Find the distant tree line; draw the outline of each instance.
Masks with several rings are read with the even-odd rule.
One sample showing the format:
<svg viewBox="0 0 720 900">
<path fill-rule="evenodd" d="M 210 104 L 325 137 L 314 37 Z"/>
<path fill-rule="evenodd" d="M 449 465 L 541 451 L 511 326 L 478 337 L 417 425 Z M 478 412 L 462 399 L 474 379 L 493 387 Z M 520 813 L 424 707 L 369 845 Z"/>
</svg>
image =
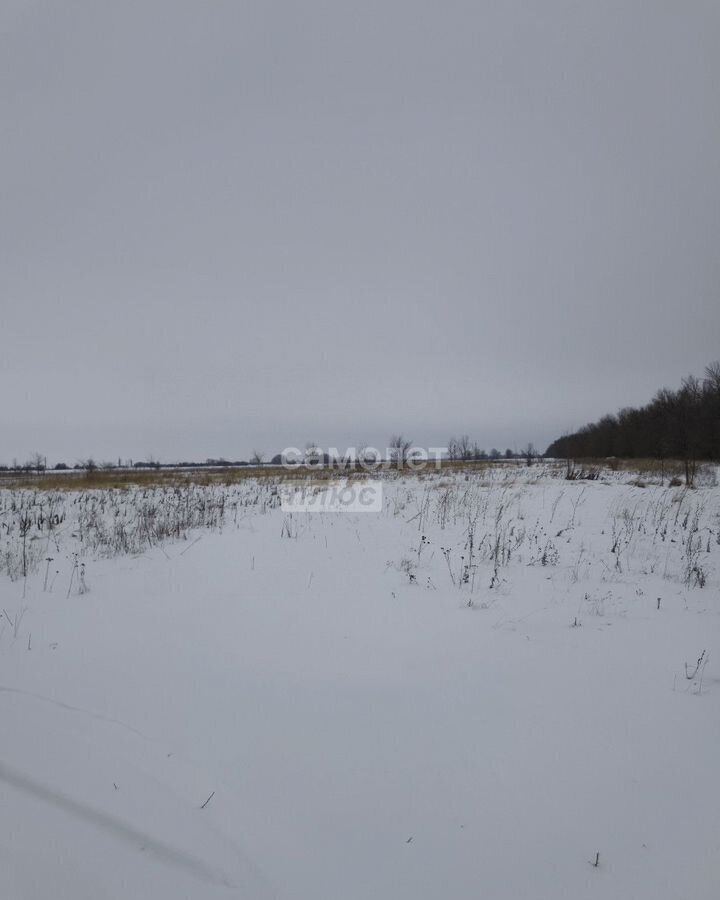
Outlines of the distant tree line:
<svg viewBox="0 0 720 900">
<path fill-rule="evenodd" d="M 254 449 L 249 459 L 229 460 L 225 458 L 208 458 L 203 461 L 184 461 L 172 463 L 162 463 L 153 457 L 140 461 L 119 458 L 115 461 L 97 461 L 92 457 L 79 459 L 72 466 L 62 461 L 48 466 L 47 458 L 39 452 L 33 453 L 23 464 L 14 459 L 11 465 L 0 464 L 0 472 L 42 473 L 48 471 L 82 471 L 90 473 L 118 469 L 150 470 L 164 468 L 211 468 L 261 466 L 265 464 L 265 453 Z M 452 437 L 448 442 L 446 458 L 452 461 L 522 460 L 530 465 L 538 455 L 533 444 L 529 443 L 520 451 L 508 448 L 503 451 L 493 448 L 487 451 L 465 434 L 458 438 Z M 299 451 L 299 458 L 294 460 L 295 464 L 307 464 L 317 466 L 348 466 L 358 460 L 379 463 L 383 457 L 378 457 L 379 450 L 374 451 L 364 445 L 355 449 L 356 457 L 349 456 L 338 459 L 321 450 L 317 444 L 311 441 L 306 443 L 304 451 Z M 413 442 L 399 434 L 391 437 L 384 452 L 389 461 L 405 461 L 413 451 Z M 270 458 L 269 464 L 275 466 L 283 465 L 288 461 L 283 454 L 278 453 Z"/>
<path fill-rule="evenodd" d="M 587 425 L 575 433 L 562 436 L 553 442 L 546 451 L 546 456 L 567 459 L 601 457 L 675 459 L 685 462 L 686 482 L 692 483 L 696 462 L 700 460 L 720 460 L 720 361 L 707 366 L 702 380 L 690 375 L 684 379 L 678 391 L 665 388 L 658 392 L 650 403 L 639 408 L 624 407 L 615 415 L 605 415 L 599 421 Z"/>
<path fill-rule="evenodd" d="M 79 471 L 94 472 L 99 470 L 106 471 L 117 469 L 128 469 L 195 468 L 240 467 L 258 463 L 244 460 L 227 460 L 223 458 L 215 459 L 209 458 L 204 461 L 184 461 L 172 463 L 163 463 L 153 458 L 135 462 L 131 459 L 99 462 L 92 458 L 82 459 L 71 465 L 61 461 L 49 466 L 45 457 L 37 453 L 23 463 L 14 460 L 11 465 L 0 464 L 0 472 L 22 472 L 26 473 L 52 471 Z"/>
<path fill-rule="evenodd" d="M 468 435 L 458 437 L 451 437 L 448 442 L 448 459 L 455 461 L 469 461 L 498 460 L 503 459 L 507 460 L 522 459 L 530 464 L 538 456 L 533 443 L 529 443 L 519 452 L 508 448 L 503 451 L 496 448 L 487 451 L 479 446 L 478 441 L 472 441 Z"/>
</svg>

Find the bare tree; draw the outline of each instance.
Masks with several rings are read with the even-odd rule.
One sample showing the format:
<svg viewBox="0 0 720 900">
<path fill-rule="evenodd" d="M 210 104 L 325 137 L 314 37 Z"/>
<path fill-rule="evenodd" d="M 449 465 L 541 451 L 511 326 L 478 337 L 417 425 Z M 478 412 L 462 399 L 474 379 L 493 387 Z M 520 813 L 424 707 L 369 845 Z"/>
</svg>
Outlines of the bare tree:
<svg viewBox="0 0 720 900">
<path fill-rule="evenodd" d="M 254 448 L 250 460 L 250 464 L 257 466 L 262 466 L 264 459 L 264 453 Z"/>
<path fill-rule="evenodd" d="M 26 465 L 26 469 L 38 472 L 44 471 L 46 467 L 46 459 L 43 454 L 36 452 L 30 455 L 30 457 Z"/>
<path fill-rule="evenodd" d="M 533 442 L 529 442 L 523 450 L 522 454 L 525 458 L 527 466 L 531 466 L 537 456 L 537 455 Z"/>
<path fill-rule="evenodd" d="M 477 457 L 474 452 L 479 449 L 477 443 L 473 444 L 466 433 L 458 438 L 452 436 L 448 442 L 448 458 L 453 461 L 470 460 Z"/>
<path fill-rule="evenodd" d="M 706 390 L 711 392 L 717 396 L 720 396 L 720 361 L 716 361 L 705 368 L 705 373 L 704 385 Z"/>
<path fill-rule="evenodd" d="M 403 434 L 393 435 L 390 439 L 388 448 L 391 460 L 399 465 L 407 459 L 408 452 L 412 446 L 412 441 L 404 438 Z"/>
</svg>

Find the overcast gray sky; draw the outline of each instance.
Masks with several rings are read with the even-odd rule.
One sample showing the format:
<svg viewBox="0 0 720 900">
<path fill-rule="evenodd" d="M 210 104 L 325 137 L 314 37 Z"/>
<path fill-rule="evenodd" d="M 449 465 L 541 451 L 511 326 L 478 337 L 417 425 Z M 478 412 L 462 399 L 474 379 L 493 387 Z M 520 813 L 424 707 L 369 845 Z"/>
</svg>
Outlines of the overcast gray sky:
<svg viewBox="0 0 720 900">
<path fill-rule="evenodd" d="M 640 403 L 720 356 L 720 8 L 716 2 L 390 2 L 268 2 L 152 2 L 47 2 L 0 0 L 0 462 L 40 451 L 55 459 L 246 456 L 254 446 L 269 452 L 313 439 L 323 446 L 368 442 L 383 447 L 391 431 L 402 430 L 421 444 L 436 444 L 465 431 L 487 448 L 531 441 L 543 448 L 554 436 L 620 406 Z"/>
</svg>

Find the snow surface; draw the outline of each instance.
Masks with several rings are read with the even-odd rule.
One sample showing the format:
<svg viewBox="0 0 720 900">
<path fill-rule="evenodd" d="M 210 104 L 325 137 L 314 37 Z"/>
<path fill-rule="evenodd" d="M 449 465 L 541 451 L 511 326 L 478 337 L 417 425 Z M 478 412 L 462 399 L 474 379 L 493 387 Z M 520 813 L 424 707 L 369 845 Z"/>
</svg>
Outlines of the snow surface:
<svg viewBox="0 0 720 900">
<path fill-rule="evenodd" d="M 283 900 L 438 900 L 442 898 L 695 898 L 720 897 L 720 488 L 636 487 L 616 472 L 597 482 L 569 482 L 540 467 L 485 475 L 388 478 L 382 514 L 284 514 L 271 482 L 226 490 L 260 492 L 266 501 L 238 507 L 218 529 L 195 530 L 136 554 L 106 558 L 86 547 L 75 525 L 77 495 L 62 497 L 68 516 L 52 537 L 33 535 L 42 563 L 25 579 L 0 575 L 0 896 L 5 900 L 60 898 L 279 898 Z M 85 560 L 85 592 L 73 577 L 74 552 Z M 137 489 L 126 494 L 128 516 L 147 493 Z M 701 567 L 706 586 L 700 588 L 687 560 Z M 6 496 L 0 522 L 13 520 Z M 54 557 L 47 582 L 45 555 Z"/>
</svg>

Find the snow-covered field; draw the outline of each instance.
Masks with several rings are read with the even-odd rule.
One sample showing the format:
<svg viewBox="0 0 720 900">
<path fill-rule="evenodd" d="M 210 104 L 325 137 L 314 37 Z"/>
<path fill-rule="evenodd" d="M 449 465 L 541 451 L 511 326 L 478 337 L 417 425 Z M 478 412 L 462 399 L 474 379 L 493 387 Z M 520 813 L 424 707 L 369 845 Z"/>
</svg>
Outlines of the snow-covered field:
<svg viewBox="0 0 720 900">
<path fill-rule="evenodd" d="M 250 479 L 236 485 L 69 493 L 0 491 L 0 898 L 67 898 L 245 898 L 294 900 L 437 900 L 441 898 L 714 899 L 720 895 L 720 494 L 711 475 L 699 489 L 631 484 L 630 474 L 607 472 L 600 480 L 567 482 L 560 470 L 511 466 L 469 475 L 440 473 L 386 478 L 383 511 L 377 514 L 285 514 L 274 482 Z"/>
</svg>

